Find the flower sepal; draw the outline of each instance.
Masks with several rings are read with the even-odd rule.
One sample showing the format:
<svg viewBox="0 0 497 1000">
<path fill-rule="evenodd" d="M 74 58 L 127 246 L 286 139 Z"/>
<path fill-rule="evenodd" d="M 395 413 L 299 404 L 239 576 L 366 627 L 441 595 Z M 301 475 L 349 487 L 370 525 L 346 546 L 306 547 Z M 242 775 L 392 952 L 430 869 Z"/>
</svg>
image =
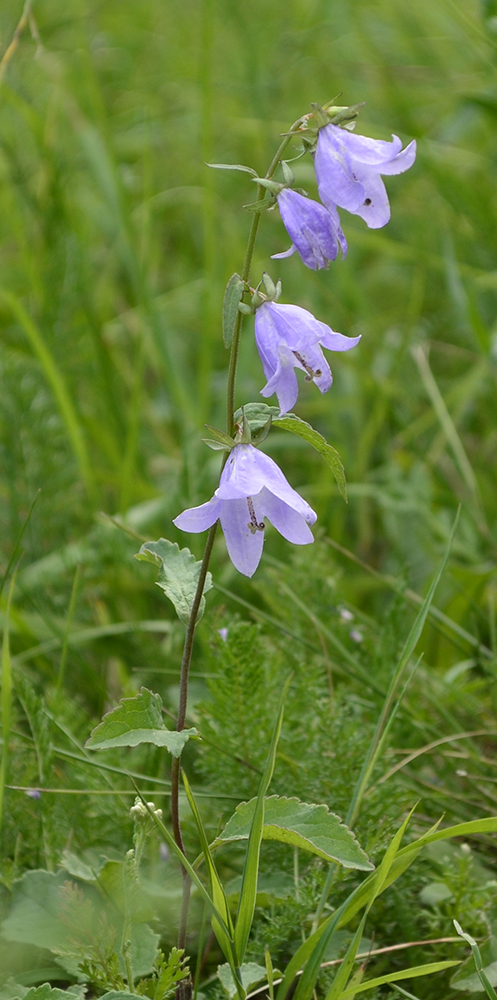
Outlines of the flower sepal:
<svg viewBox="0 0 497 1000">
<path fill-rule="evenodd" d="M 282 288 L 281 281 L 279 278 L 275 284 L 268 272 L 263 272 L 262 279 L 254 291 L 252 296 L 251 303 L 254 311 L 264 304 L 270 302 L 277 302 L 281 294 Z M 264 291 L 261 290 L 261 285 L 264 285 Z"/>
<path fill-rule="evenodd" d="M 210 432 L 212 436 L 211 438 L 202 438 L 203 443 L 204 443 L 213 450 L 222 450 L 230 452 L 234 446 L 235 442 L 232 437 L 225 432 L 206 424 L 205 426 Z"/>
</svg>

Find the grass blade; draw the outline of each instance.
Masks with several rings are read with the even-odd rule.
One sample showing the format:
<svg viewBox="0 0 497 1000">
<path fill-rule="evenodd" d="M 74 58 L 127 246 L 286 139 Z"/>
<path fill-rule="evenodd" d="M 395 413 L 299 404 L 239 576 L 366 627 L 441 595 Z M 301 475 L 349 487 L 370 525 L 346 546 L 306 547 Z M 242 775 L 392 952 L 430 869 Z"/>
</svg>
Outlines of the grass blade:
<svg viewBox="0 0 497 1000">
<path fill-rule="evenodd" d="M 416 978 L 421 976 L 433 974 L 461 964 L 458 960 L 447 960 L 414 967 L 398 972 L 391 973 L 362 983 L 344 991 L 341 995 L 340 1000 L 349 1000 L 358 993 L 373 989 L 384 984 L 394 982 L 397 980 Z"/>
<path fill-rule="evenodd" d="M 12 675 L 9 636 L 11 600 L 15 583 L 16 573 L 13 574 L 8 595 L 3 636 L 1 658 L 1 712 L 3 747 L 0 768 L 0 832 L 1 834 L 8 753 L 8 748 L 11 725 L 12 685 Z"/>
<path fill-rule="evenodd" d="M 56 364 L 54 359 L 44 340 L 41 332 L 17 298 L 9 292 L 0 288 L 0 296 L 18 321 L 27 337 L 33 351 L 40 364 L 46 379 L 52 391 L 65 426 L 88 495 L 91 499 L 95 494 L 95 484 L 91 465 L 80 423 L 69 392 L 64 379 Z"/>
<path fill-rule="evenodd" d="M 210 887 L 213 903 L 223 916 L 224 922 L 229 932 L 228 939 L 223 928 L 213 916 L 213 929 L 217 939 L 230 965 L 231 970 L 236 982 L 239 964 L 236 960 L 233 937 L 233 925 L 224 889 L 218 875 L 203 825 L 202 820 L 185 773 L 182 770 L 182 779 L 189 804 L 197 826 L 205 861 L 209 876 Z"/>
<path fill-rule="evenodd" d="M 452 545 L 459 518 L 458 510 L 444 556 L 406 641 L 403 651 L 391 681 L 372 741 L 364 762 L 352 799 L 346 819 L 347 825 L 352 826 L 357 817 L 364 794 L 381 749 L 382 743 L 398 686 L 421 634 L 440 579 L 445 569 Z"/>
<path fill-rule="evenodd" d="M 243 961 L 254 914 L 256 898 L 260 850 L 262 839 L 264 820 L 264 798 L 272 777 L 275 762 L 277 746 L 282 726 L 284 706 L 291 679 L 291 676 L 285 684 L 277 720 L 273 733 L 271 744 L 266 764 L 260 784 L 249 836 L 240 893 L 240 899 L 235 928 L 235 946 L 239 962 Z"/>
</svg>

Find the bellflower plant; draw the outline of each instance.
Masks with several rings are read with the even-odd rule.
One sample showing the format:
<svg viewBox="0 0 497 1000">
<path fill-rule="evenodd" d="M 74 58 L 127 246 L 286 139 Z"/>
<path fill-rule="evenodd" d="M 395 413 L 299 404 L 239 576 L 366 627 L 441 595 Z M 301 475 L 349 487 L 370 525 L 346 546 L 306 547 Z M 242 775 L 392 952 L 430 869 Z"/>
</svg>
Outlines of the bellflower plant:
<svg viewBox="0 0 497 1000">
<path fill-rule="evenodd" d="M 370 228 L 380 228 L 387 224 L 390 218 L 390 207 L 387 193 L 380 175 L 400 174 L 410 168 L 414 162 L 416 154 L 416 143 L 414 139 L 403 151 L 401 140 L 393 135 L 391 143 L 355 134 L 330 123 L 320 129 L 315 156 L 315 168 L 320 198 L 331 212 L 336 205 L 362 217 Z"/>
<path fill-rule="evenodd" d="M 362 216 L 373 229 L 388 222 L 389 205 L 380 174 L 399 173 L 411 166 L 416 152 L 414 143 L 402 151 L 399 139 L 387 143 L 352 135 L 338 126 L 349 126 L 358 113 L 358 107 L 325 109 L 313 104 L 311 113 L 301 116 L 284 135 L 264 177 L 258 177 L 252 166 L 215 164 L 218 168 L 242 170 L 258 185 L 257 201 L 246 206 L 253 215 L 241 274 L 233 273 L 226 286 L 223 305 L 223 341 L 229 351 L 225 430 L 210 428 L 209 447 L 225 452 L 218 485 L 211 499 L 178 515 L 173 522 L 182 532 L 208 532 L 201 563 L 188 551 L 165 539 L 144 544 L 138 555 L 160 566 L 158 582 L 175 606 L 179 617 L 186 625 L 179 686 L 179 700 L 171 774 L 171 834 L 162 826 L 163 835 L 181 863 L 183 888 L 177 947 L 186 948 L 190 889 L 193 881 L 212 909 L 214 931 L 230 968 L 239 1000 L 245 1000 L 247 994 L 240 977 L 254 913 L 258 860 L 262 823 L 260 809 L 270 780 L 281 718 L 275 730 L 269 763 L 266 767 L 249 838 L 246 872 L 241 883 L 239 912 L 234 923 L 213 862 L 209 861 L 212 898 L 186 857 L 179 805 L 182 746 L 189 737 L 186 727 L 189 680 L 196 628 L 205 604 L 204 594 L 211 585 L 209 566 L 219 523 L 223 530 L 229 555 L 238 572 L 251 578 L 260 563 L 267 519 L 286 540 L 298 545 L 311 544 L 316 513 L 290 485 L 274 460 L 256 449 L 274 425 L 295 434 L 316 448 L 331 468 L 343 495 L 346 486 L 339 456 L 314 428 L 294 414 L 284 417 L 297 401 L 298 385 L 295 369 L 300 368 L 323 394 L 332 386 L 332 374 L 322 349 L 345 352 L 357 345 L 361 337 L 344 337 L 297 304 L 277 304 L 280 287 L 266 273 L 255 292 L 250 283 L 253 254 L 263 214 L 278 202 L 283 220 L 293 244 L 288 252 L 274 256 L 284 257 L 297 252 L 306 266 L 317 271 L 336 259 L 340 247 L 345 256 L 347 247 L 338 216 L 337 205 Z M 260 402 L 244 404 L 240 423 L 236 406 L 236 382 L 244 315 L 255 313 L 255 338 L 267 381 L 261 392 L 263 396 L 277 395 L 280 412 Z M 322 205 L 291 189 L 295 177 L 283 155 L 292 138 L 303 139 L 303 153 L 316 151 L 315 164 Z M 210 851 L 195 803 L 184 777 L 185 788 L 208 860 Z M 284 183 L 274 181 L 274 174 L 281 163 Z M 326 882 L 320 913 L 325 905 L 329 888 Z M 132 969 L 127 984 L 133 989 Z"/>
<path fill-rule="evenodd" d="M 347 245 L 336 207 L 330 201 L 326 208 L 318 202 L 306 197 L 290 188 L 283 188 L 277 196 L 277 201 L 283 223 L 292 241 L 290 249 L 282 253 L 272 255 L 272 259 L 280 259 L 288 257 L 298 252 L 304 264 L 314 270 L 328 267 L 330 262 L 335 260 L 340 247 L 345 258 L 347 251 Z"/>
<path fill-rule="evenodd" d="M 267 382 L 261 393 L 266 398 L 276 392 L 281 414 L 288 412 L 295 405 L 298 395 L 298 386 L 295 368 L 299 368 L 305 372 L 307 381 L 314 381 L 321 393 L 327 392 L 332 384 L 332 375 L 329 365 L 322 352 L 322 348 L 340 352 L 348 351 L 359 343 L 360 337 L 350 338 L 335 332 L 326 324 L 317 320 L 308 310 L 295 305 L 288 305 L 267 301 L 257 308 L 255 316 L 255 339 Z"/>
<path fill-rule="evenodd" d="M 265 528 L 264 518 L 268 519 L 284 538 L 295 544 L 303 545 L 315 541 L 309 527 L 316 521 L 317 516 L 310 506 L 289 484 L 276 463 L 268 456 L 260 452 L 251 444 L 239 443 L 233 448 L 221 474 L 219 486 L 211 500 L 198 507 L 183 511 L 173 522 L 181 530 L 195 533 L 205 531 L 219 519 L 224 534 L 229 556 L 237 570 L 248 577 L 253 575 L 261 559 Z"/>
</svg>

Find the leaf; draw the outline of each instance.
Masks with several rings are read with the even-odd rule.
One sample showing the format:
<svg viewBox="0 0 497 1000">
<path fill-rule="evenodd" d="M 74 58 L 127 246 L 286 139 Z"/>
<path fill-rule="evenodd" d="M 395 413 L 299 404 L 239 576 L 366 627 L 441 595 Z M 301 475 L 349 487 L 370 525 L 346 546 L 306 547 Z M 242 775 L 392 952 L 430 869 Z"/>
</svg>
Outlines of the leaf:
<svg viewBox="0 0 497 1000">
<path fill-rule="evenodd" d="M 175 757 L 179 757 L 186 742 L 192 737 L 197 737 L 198 732 L 195 728 L 185 729 L 180 732 L 172 731 L 166 728 L 161 713 L 162 701 L 160 697 L 142 686 L 140 693 L 134 697 L 122 699 L 117 707 L 105 715 L 101 723 L 94 729 L 85 745 L 87 749 L 99 750 L 125 746 L 133 747 L 143 743 L 151 743 L 159 747 L 164 747 Z"/>
<path fill-rule="evenodd" d="M 234 415 L 235 424 L 241 421 L 244 413 L 252 433 L 263 428 L 271 416 L 274 419 L 278 417 L 280 412 L 278 407 L 268 405 L 261 402 L 248 403 L 238 409 Z"/>
<path fill-rule="evenodd" d="M 246 418 L 250 426 L 251 431 L 255 432 L 263 427 L 271 416 L 273 425 L 289 431 L 300 437 L 312 446 L 323 458 L 331 470 L 336 481 L 341 495 L 347 501 L 347 495 L 345 474 L 339 453 L 326 441 L 324 437 L 309 424 L 293 413 L 287 413 L 281 416 L 278 408 L 257 402 L 245 404 L 244 409 Z M 241 408 L 235 412 L 235 422 L 241 418 Z"/>
<path fill-rule="evenodd" d="M 239 962 L 243 961 L 252 924 L 256 902 L 260 849 L 263 836 L 265 809 L 265 796 L 273 774 L 275 764 L 277 747 L 281 730 L 285 702 L 291 679 L 291 675 L 285 683 L 282 695 L 277 719 L 273 732 L 270 746 L 259 788 L 257 797 L 254 802 L 248 833 L 248 841 L 241 884 L 239 905 L 235 925 L 235 947 Z"/>
<path fill-rule="evenodd" d="M 143 996 L 133 993 L 126 991 L 109 991 L 99 998 L 102 1000 L 143 1000 Z"/>
<path fill-rule="evenodd" d="M 238 274 L 234 273 L 230 278 L 227 284 L 224 294 L 222 316 L 222 325 L 224 346 L 229 349 L 231 344 L 235 328 L 239 313 L 238 306 L 242 298 L 245 286 L 244 282 Z"/>
<path fill-rule="evenodd" d="M 456 965 L 461 964 L 457 961 L 442 961 L 434 963 L 429 963 L 422 966 L 418 966 L 398 972 L 391 973 L 374 979 L 369 980 L 344 991 L 341 995 L 341 1000 L 352 1000 L 353 996 L 358 993 L 375 988 L 386 983 L 391 983 L 400 980 L 415 978 L 426 975 L 431 975 L 437 972 L 445 970 Z"/>
<path fill-rule="evenodd" d="M 314 448 L 323 458 L 331 470 L 343 499 L 347 502 L 347 496 L 345 472 L 338 452 L 326 441 L 324 437 L 309 424 L 291 412 L 283 416 L 273 418 L 273 423 L 282 428 L 302 438 Z"/>
<path fill-rule="evenodd" d="M 232 170 L 245 172 L 251 174 L 255 178 L 258 176 L 256 171 L 254 169 L 244 165 L 238 164 L 207 163 L 206 162 L 206 166 L 216 169 L 225 170 Z"/>
<path fill-rule="evenodd" d="M 197 562 L 188 548 L 180 549 L 177 543 L 173 543 L 166 539 L 160 537 L 159 541 L 145 542 L 135 556 L 137 560 L 150 562 L 159 567 L 159 574 L 156 583 L 165 593 L 173 604 L 180 620 L 187 626 L 189 620 L 200 574 L 201 563 Z M 212 575 L 207 571 L 203 592 L 204 596 L 212 587 Z M 202 595 L 197 618 L 197 623 L 202 616 L 205 608 L 205 597 Z"/>
<path fill-rule="evenodd" d="M 354 835 L 335 814 L 330 812 L 327 806 L 303 803 L 297 798 L 282 797 L 275 795 L 265 799 L 263 839 L 284 842 L 308 851 L 328 861 L 337 861 L 345 867 L 363 870 L 372 870 L 373 866 L 359 845 Z M 247 839 L 256 799 L 239 805 L 224 829 L 215 842 L 215 847 L 222 842 Z"/>
<path fill-rule="evenodd" d="M 248 963 L 243 963 L 240 968 L 240 974 L 243 987 L 248 992 L 259 983 L 266 978 L 266 969 L 255 963 L 252 962 Z M 227 963 L 218 967 L 217 974 L 223 987 L 231 1000 L 237 995 L 237 990 L 235 984 L 229 965 Z"/>
<path fill-rule="evenodd" d="M 27 990 L 25 988 L 22 993 L 16 995 L 24 1000 L 74 1000 L 82 994 L 76 989 L 78 988 L 65 990 L 51 987 L 48 982 L 37 987 L 33 987 Z"/>
<path fill-rule="evenodd" d="M 219 944 L 229 963 L 236 969 L 237 963 L 234 948 L 233 935 L 234 931 L 225 891 L 219 877 L 216 867 L 208 842 L 200 814 L 186 776 L 182 771 L 182 778 L 189 804 L 196 823 L 207 869 L 209 875 L 210 891 L 213 902 L 216 908 L 222 914 L 224 925 L 219 923 L 213 915 L 212 926 Z M 238 992 L 235 982 L 232 976 L 234 990 Z M 225 932 L 224 924 L 228 929 L 228 936 Z"/>
<path fill-rule="evenodd" d="M 458 973 L 452 979 L 450 984 L 453 988 L 470 992 L 482 992 L 482 987 L 489 1000 L 496 1000 L 497 995 L 493 987 L 497 982 L 497 942 L 494 936 L 484 943 L 481 952 L 476 942 L 470 935 L 463 931 L 458 922 L 454 920 L 454 925 L 457 932 L 471 947 L 472 955 L 470 959 L 466 961 Z"/>
<path fill-rule="evenodd" d="M 50 950 L 63 944 L 67 936 L 67 930 L 59 919 L 60 905 L 60 890 L 67 877 L 65 871 L 55 874 L 42 870 L 27 871 L 19 880 L 14 881 L 13 894 L 13 902 L 11 912 L 2 925 L 2 936 L 8 940 L 33 945 Z"/>
</svg>

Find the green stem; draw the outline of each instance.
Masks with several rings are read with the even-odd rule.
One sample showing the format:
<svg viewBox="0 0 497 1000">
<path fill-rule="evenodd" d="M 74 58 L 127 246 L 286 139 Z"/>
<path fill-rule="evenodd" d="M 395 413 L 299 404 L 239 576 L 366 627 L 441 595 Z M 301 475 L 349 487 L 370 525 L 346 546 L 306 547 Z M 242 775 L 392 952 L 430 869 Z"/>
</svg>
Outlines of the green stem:
<svg viewBox="0 0 497 1000">
<path fill-rule="evenodd" d="M 179 704 L 177 722 L 177 732 L 184 728 L 187 708 L 189 677 L 197 618 L 217 529 L 218 521 L 210 528 L 207 538 L 194 600 L 187 626 L 181 668 Z M 227 387 L 227 430 L 230 435 L 233 431 L 234 424 L 236 376 L 243 318 L 242 314 L 238 313 L 230 351 Z M 179 812 L 179 791 L 180 759 L 174 757 L 171 770 L 171 815 L 174 838 L 179 848 L 185 853 L 182 836 Z M 248 283 L 254 250 L 260 223 L 261 212 L 255 212 L 252 221 L 241 277 L 244 282 Z M 186 936 L 186 922 L 190 889 L 190 880 L 187 873 L 183 868 L 183 899 L 178 944 L 178 948 L 185 948 Z M 265 177 L 270 180 L 290 139 L 292 133 L 296 132 L 303 120 L 302 116 L 291 127 L 288 135 L 284 136 L 271 162 Z M 258 202 L 263 200 L 266 190 L 262 185 L 258 185 Z M 227 458 L 227 452 L 223 461 L 223 468 Z"/>
<path fill-rule="evenodd" d="M 243 318 L 242 314 L 238 313 L 231 345 L 228 374 L 227 395 L 227 433 L 232 434 L 234 427 L 235 397 L 236 375 Z M 251 268 L 253 255 L 262 213 L 258 211 L 254 213 L 248 240 L 244 263 L 240 277 L 244 282 L 248 282 Z M 269 166 L 265 179 L 272 178 L 283 153 L 291 138 L 291 133 L 295 133 L 303 120 L 302 116 L 293 123 L 289 131 L 280 144 Z M 258 185 L 257 201 L 262 201 L 265 196 L 266 190 L 262 185 Z"/>
</svg>

